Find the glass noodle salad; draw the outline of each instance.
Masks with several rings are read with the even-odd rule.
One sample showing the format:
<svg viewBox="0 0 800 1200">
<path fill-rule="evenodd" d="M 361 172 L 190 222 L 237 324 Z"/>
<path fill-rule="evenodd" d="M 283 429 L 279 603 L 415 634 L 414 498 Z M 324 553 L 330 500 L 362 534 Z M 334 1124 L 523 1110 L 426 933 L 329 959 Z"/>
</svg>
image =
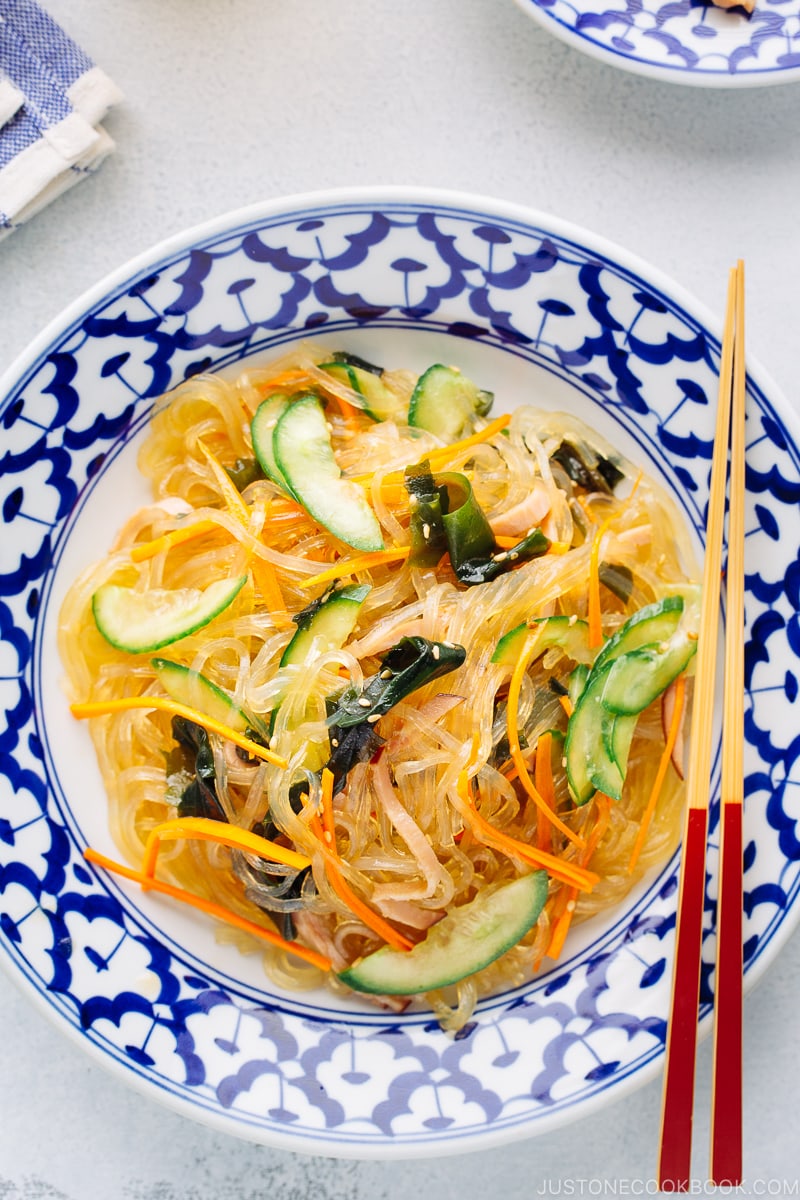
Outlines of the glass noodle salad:
<svg viewBox="0 0 800 1200">
<path fill-rule="evenodd" d="M 218 936 L 263 951 L 266 972 L 282 988 L 356 992 L 396 1011 L 421 995 L 446 1030 L 461 1029 L 482 994 L 519 985 L 560 954 L 572 923 L 608 909 L 678 844 L 682 797 L 682 735 L 697 637 L 698 592 L 689 538 L 667 493 L 574 417 L 519 404 L 510 416 L 489 417 L 493 397 L 452 365 L 434 364 L 421 375 L 382 368 L 314 342 L 232 381 L 209 375 L 192 377 L 157 404 L 138 460 L 154 500 L 128 519 L 109 554 L 74 583 L 61 611 L 60 640 L 75 717 L 88 720 L 109 799 L 111 832 L 125 864 L 87 849 L 89 860 L 219 917 Z"/>
</svg>

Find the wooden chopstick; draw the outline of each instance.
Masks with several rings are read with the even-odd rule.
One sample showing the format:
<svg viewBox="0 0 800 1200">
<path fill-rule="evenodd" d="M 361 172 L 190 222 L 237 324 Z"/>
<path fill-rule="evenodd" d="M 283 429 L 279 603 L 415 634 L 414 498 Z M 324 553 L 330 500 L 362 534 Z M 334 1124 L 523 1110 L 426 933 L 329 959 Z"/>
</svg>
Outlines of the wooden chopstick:
<svg viewBox="0 0 800 1200">
<path fill-rule="evenodd" d="M 681 865 L 671 1003 L 667 1037 L 658 1174 L 659 1188 L 671 1191 L 688 1191 L 690 1178 L 695 1068 L 697 1037 L 708 815 L 710 789 L 725 496 L 734 367 L 734 347 L 737 340 L 737 309 L 742 289 L 740 285 L 741 264 L 730 271 L 720 370 L 720 382 L 709 497 L 701 611 L 691 729 L 691 749 L 687 783 L 687 808 Z M 720 1107 L 720 1122 L 726 1120 Z"/>
<path fill-rule="evenodd" d="M 740 261 L 737 274 L 737 306 L 732 405 L 726 584 L 727 597 L 722 752 L 719 881 L 718 885 L 713 1088 L 712 1099 L 711 1182 L 738 1186 L 742 1181 L 742 1000 L 743 826 L 744 662 L 744 594 L 745 402 L 746 378 L 744 343 L 744 267 Z"/>
</svg>

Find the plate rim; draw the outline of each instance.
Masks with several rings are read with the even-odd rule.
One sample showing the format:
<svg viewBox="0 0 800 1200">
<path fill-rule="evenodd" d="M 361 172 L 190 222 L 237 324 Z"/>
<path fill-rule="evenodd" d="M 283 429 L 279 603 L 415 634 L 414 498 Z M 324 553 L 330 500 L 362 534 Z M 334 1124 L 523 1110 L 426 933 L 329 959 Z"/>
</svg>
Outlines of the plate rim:
<svg viewBox="0 0 800 1200">
<path fill-rule="evenodd" d="M 722 322 L 688 290 L 651 263 L 592 230 L 531 207 L 476 193 L 425 187 L 380 185 L 371 187 L 328 189 L 269 199 L 226 212 L 162 239 L 101 278 L 58 313 L 13 361 L 0 379 L 0 396 L 5 397 L 42 358 L 48 346 L 76 320 L 116 290 L 164 258 L 218 236 L 235 235 L 237 230 L 255 222 L 284 217 L 298 210 L 356 209 L 369 205 L 447 208 L 548 231 L 612 262 L 615 267 L 645 279 L 718 340 Z M 565 1124 L 559 1111 L 537 1118 L 536 1126 L 521 1134 L 518 1125 L 473 1134 L 464 1145 L 460 1139 L 411 1145 L 395 1138 L 374 1144 L 329 1142 L 322 1131 L 311 1147 L 277 1127 L 257 1127 L 248 1123 L 243 1114 L 230 1114 L 195 1105 L 154 1081 L 143 1078 L 82 1033 L 66 1004 L 53 1003 L 54 997 L 45 996 L 19 960 L 4 952 L 0 957 L 4 971 L 43 1015 L 86 1053 L 125 1084 L 174 1111 L 231 1136 L 300 1153 L 364 1160 L 389 1160 L 403 1157 L 430 1158 L 497 1147 L 524 1137 L 539 1136 Z M 602 1105 L 621 1099 L 651 1080 L 661 1069 L 663 1050 L 619 1080 L 610 1091 L 602 1089 L 580 1101 L 582 1115 L 589 1115 Z M 800 419 L 781 389 L 758 361 L 748 354 L 748 375 L 800 447 Z M 744 976 L 747 991 L 760 981 L 800 922 L 800 905 L 794 905 Z M 700 1037 L 706 1037 L 712 1020 L 710 1011 L 700 1018 Z"/>
<path fill-rule="evenodd" d="M 696 71 L 620 53 L 591 39 L 582 37 L 571 27 L 556 18 L 537 0 L 514 0 L 519 8 L 543 29 L 574 49 L 594 60 L 644 78 L 684 86 L 724 90 L 728 89 L 776 86 L 800 81 L 800 66 L 781 68 L 767 68 L 739 73 L 723 71 Z"/>
</svg>

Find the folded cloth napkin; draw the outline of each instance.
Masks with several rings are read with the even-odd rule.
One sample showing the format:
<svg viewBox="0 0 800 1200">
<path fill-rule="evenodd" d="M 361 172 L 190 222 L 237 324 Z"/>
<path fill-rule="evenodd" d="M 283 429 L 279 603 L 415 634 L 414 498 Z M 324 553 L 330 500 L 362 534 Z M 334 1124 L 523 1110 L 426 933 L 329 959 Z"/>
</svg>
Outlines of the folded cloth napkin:
<svg viewBox="0 0 800 1200">
<path fill-rule="evenodd" d="M 0 239 L 57 196 L 97 168 L 115 144 L 99 123 L 111 106 L 123 97 L 111 80 L 34 0 L 0 0 Z"/>
</svg>

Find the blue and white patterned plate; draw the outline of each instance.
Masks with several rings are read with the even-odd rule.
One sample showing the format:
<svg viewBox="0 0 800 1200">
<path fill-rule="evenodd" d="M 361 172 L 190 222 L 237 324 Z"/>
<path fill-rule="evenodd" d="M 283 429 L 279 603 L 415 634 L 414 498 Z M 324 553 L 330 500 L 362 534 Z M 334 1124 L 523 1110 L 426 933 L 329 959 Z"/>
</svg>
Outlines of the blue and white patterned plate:
<svg viewBox="0 0 800 1200">
<path fill-rule="evenodd" d="M 106 823 L 106 803 L 86 729 L 68 714 L 54 636 L 60 599 L 74 574 L 104 551 L 127 513 L 146 496 L 134 466 L 137 440 L 153 399 L 191 373 L 275 355 L 298 337 L 314 337 L 396 367 L 456 361 L 507 407 L 522 401 L 574 410 L 671 488 L 697 541 L 706 499 L 719 352 L 718 324 L 668 279 L 602 240 L 550 218 L 499 202 L 445 193 L 392 189 L 305 196 L 237 212 L 163 244 L 100 284 L 46 331 L 0 386 L 0 502 L 4 519 L 0 606 L 0 958 L 37 1006 L 97 1059 L 148 1095 L 217 1128 L 285 1148 L 357 1158 L 444 1154 L 503 1142 L 572 1121 L 655 1074 L 663 1053 L 675 911 L 677 860 L 650 876 L 623 906 L 573 931 L 562 962 L 526 986 L 484 1001 L 457 1039 L 444 1035 L 425 1010 L 396 1016 L 325 994 L 281 995 L 264 977 L 259 960 L 218 941 L 204 917 L 88 867 L 81 855 L 87 843 L 114 855 Z M 754 370 L 749 377 L 748 437 L 745 960 L 748 983 L 761 974 L 797 920 L 800 887 L 798 677 L 800 673 L 800 458 L 795 422 L 770 382 Z M 709 1024 L 717 809 L 713 810 L 701 1020 Z"/>
<path fill-rule="evenodd" d="M 766 86 L 800 79 L 800 0 L 756 0 L 755 11 L 749 15 L 740 7 L 727 11 L 705 0 L 516 0 L 520 7 L 550 32 L 590 56 L 620 68 L 666 82 L 707 87 Z"/>
</svg>

